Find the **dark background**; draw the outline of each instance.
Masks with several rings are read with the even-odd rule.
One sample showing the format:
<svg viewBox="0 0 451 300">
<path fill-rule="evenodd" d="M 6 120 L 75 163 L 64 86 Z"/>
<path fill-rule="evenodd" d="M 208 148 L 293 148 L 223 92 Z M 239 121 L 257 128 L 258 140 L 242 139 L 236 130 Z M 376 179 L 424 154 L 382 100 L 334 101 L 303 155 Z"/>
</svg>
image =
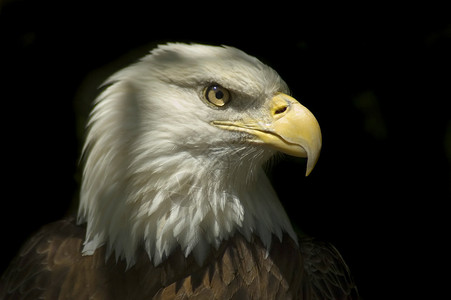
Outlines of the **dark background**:
<svg viewBox="0 0 451 300">
<path fill-rule="evenodd" d="M 275 166 L 270 174 L 276 189 L 294 224 L 304 232 L 330 241 L 339 249 L 352 270 L 364 299 L 385 299 L 424 295 L 430 300 L 447 281 L 445 273 L 449 260 L 448 207 L 451 196 L 451 111 L 449 107 L 451 96 L 451 18 L 444 8 L 417 6 L 331 6 L 309 7 L 293 2 L 291 6 L 283 2 L 249 5 L 226 3 L 200 5 L 146 2 L 58 1 L 12 0 L 0 2 L 0 97 L 2 105 L 2 200 L 0 204 L 1 246 L 2 251 L 1 270 L 5 268 L 26 238 L 44 224 L 61 218 L 75 208 L 80 175 L 78 161 L 83 140 L 83 128 L 90 103 L 98 92 L 96 88 L 109 74 L 143 56 L 158 43 L 175 41 L 233 45 L 260 59 L 277 70 L 290 87 L 294 96 L 314 113 L 323 129 L 323 149 L 318 164 L 310 176 L 305 179 L 305 161 L 288 157 Z"/>
</svg>

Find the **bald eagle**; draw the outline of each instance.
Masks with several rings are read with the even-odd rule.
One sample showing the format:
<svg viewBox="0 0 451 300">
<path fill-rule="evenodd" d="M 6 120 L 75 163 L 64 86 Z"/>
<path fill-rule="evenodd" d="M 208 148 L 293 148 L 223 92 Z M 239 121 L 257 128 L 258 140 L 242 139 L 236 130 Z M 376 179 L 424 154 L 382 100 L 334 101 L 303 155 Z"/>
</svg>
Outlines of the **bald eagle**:
<svg viewBox="0 0 451 300">
<path fill-rule="evenodd" d="M 136 63 L 114 74 L 106 81 L 104 90 L 96 100 L 90 117 L 83 153 L 84 166 L 77 219 L 67 219 L 47 225 L 28 241 L 1 278 L 0 299 L 358 299 L 357 291 L 345 263 L 337 250 L 331 244 L 312 238 L 298 237 L 262 168 L 263 164 L 278 152 L 307 158 L 306 175 L 311 172 L 317 161 L 321 146 L 321 130 L 313 114 L 289 95 L 288 87 L 275 71 L 255 58 L 233 47 L 175 43 L 160 46 Z"/>
</svg>

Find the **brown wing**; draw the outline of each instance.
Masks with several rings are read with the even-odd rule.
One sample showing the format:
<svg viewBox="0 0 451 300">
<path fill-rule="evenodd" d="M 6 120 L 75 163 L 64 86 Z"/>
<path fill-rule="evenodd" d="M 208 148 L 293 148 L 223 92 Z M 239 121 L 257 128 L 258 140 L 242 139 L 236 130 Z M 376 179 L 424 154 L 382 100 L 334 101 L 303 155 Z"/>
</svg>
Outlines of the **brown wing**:
<svg viewBox="0 0 451 300">
<path fill-rule="evenodd" d="M 148 299 L 153 295 L 170 280 L 183 275 L 182 271 L 190 268 L 182 265 L 187 261 L 174 258 L 170 261 L 183 269 L 158 269 L 153 266 L 146 255 L 140 257 L 141 264 L 126 271 L 126 267 L 123 261 L 116 262 L 113 258 L 105 260 L 105 247 L 101 247 L 95 251 L 94 255 L 86 256 L 81 255 L 82 246 L 85 234 L 85 228 L 74 224 L 74 219 L 59 221 L 45 226 L 25 244 L 19 254 L 12 262 L 0 280 L 0 300 L 15 299 L 114 299 Z"/>
<path fill-rule="evenodd" d="M 311 299 L 326 300 L 330 299 L 339 300 L 344 300 L 359 299 L 358 292 L 354 282 L 351 277 L 349 269 L 337 249 L 331 244 L 312 238 L 305 238 L 300 240 L 300 250 L 304 260 L 304 267 L 306 274 L 306 278 L 303 283 L 303 293 L 305 299 Z"/>
<path fill-rule="evenodd" d="M 291 238 L 285 235 L 281 244 L 277 239 L 273 243 L 269 254 L 258 238 L 254 238 L 250 244 L 245 238 L 237 233 L 234 238 L 221 246 L 211 259 L 212 263 L 160 290 L 154 299 L 278 299 L 301 299 L 302 263 L 298 248 Z"/>
<path fill-rule="evenodd" d="M 300 239 L 300 248 L 287 236 L 283 236 L 283 242 L 274 241 L 269 255 L 259 240 L 255 237 L 251 244 L 238 234 L 219 251 L 214 263 L 160 290 L 155 299 L 265 299 L 344 300 L 359 299 L 357 289 L 351 277 L 347 266 L 336 248 L 330 244 L 311 238 Z"/>
<path fill-rule="evenodd" d="M 297 247 L 288 236 L 284 236 L 284 243 L 274 242 L 269 254 L 257 237 L 251 244 L 245 238 L 238 234 L 225 243 L 217 250 L 213 249 L 204 266 L 198 266 L 192 257 L 185 258 L 181 251 L 177 251 L 168 258 L 166 262 L 157 267 L 152 266 L 145 252 L 138 253 L 138 263 L 127 271 L 123 261 L 115 262 L 113 258 L 105 262 L 105 247 L 99 248 L 92 256 L 82 256 L 81 252 L 85 229 L 74 224 L 73 220 L 63 220 L 43 227 L 36 235 L 29 240 L 0 279 L 0 299 L 153 299 L 173 299 L 177 297 L 184 299 L 298 299 L 301 275 L 301 262 Z"/>
<path fill-rule="evenodd" d="M 62 295 L 70 296 L 83 290 L 80 299 L 88 295 L 96 295 L 101 289 L 101 284 L 92 278 L 98 278 L 98 274 L 105 270 L 105 261 L 96 256 L 86 258 L 80 255 L 81 248 L 84 235 L 84 229 L 73 224 L 73 220 L 63 220 L 45 226 L 25 244 L 19 254 L 12 262 L 0 280 L 0 299 L 57 299 Z"/>
<path fill-rule="evenodd" d="M 85 229 L 74 224 L 73 220 L 64 220 L 46 226 L 28 242 L 0 280 L 0 299 L 148 299 L 327 299 L 318 295 L 332 296 L 329 299 L 353 299 L 347 298 L 332 297 L 336 291 L 346 293 L 353 291 L 352 282 L 347 274 L 347 268 L 336 250 L 325 244 L 319 244 L 312 240 L 301 243 L 304 259 L 297 246 L 286 234 L 281 243 L 275 237 L 269 253 L 257 237 L 250 242 L 239 234 L 222 244 L 218 250 L 213 249 L 203 266 L 198 266 L 192 257 L 185 258 L 181 250 L 174 252 L 162 265 L 154 267 L 144 251 L 138 253 L 137 264 L 127 270 L 124 262 L 111 259 L 105 260 L 105 247 L 97 249 L 94 255 L 82 257 L 81 252 Z"/>
</svg>

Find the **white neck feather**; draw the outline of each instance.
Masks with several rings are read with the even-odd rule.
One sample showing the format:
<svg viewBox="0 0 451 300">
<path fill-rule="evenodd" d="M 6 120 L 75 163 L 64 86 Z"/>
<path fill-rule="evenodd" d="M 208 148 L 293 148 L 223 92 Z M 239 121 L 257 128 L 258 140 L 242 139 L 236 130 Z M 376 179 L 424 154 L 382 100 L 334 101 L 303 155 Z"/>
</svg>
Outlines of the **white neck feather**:
<svg viewBox="0 0 451 300">
<path fill-rule="evenodd" d="M 296 241 L 296 236 L 286 214 L 261 167 L 245 173 L 246 167 L 238 169 L 235 173 L 226 172 L 220 162 L 215 166 L 199 157 L 194 158 L 182 152 L 175 156 L 164 156 L 142 163 L 142 167 L 122 180 L 117 180 L 120 174 L 110 173 L 114 167 L 102 171 L 103 178 L 92 178 L 94 181 L 82 196 L 78 222 L 87 221 L 87 234 L 83 254 L 90 255 L 99 247 L 106 244 L 107 248 L 107 257 L 114 252 L 117 258 L 125 258 L 129 267 L 135 263 L 135 253 L 138 247 L 144 246 L 150 258 L 157 266 L 179 245 L 187 257 L 191 252 L 198 262 L 202 264 L 212 245 L 216 248 L 238 231 L 248 239 L 254 234 L 258 235 L 265 246 L 270 248 L 272 233 L 280 239 L 285 231 Z"/>
</svg>

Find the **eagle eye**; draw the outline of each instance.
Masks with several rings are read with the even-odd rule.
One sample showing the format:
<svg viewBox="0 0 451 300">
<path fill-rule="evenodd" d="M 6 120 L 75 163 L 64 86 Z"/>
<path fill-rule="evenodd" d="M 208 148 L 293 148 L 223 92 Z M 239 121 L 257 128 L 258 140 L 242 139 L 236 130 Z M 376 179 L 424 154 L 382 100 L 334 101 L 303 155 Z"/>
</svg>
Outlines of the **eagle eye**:
<svg viewBox="0 0 451 300">
<path fill-rule="evenodd" d="M 217 84 L 212 84 L 205 89 L 204 95 L 207 101 L 208 101 L 216 106 L 221 107 L 228 103 L 230 101 L 231 97 L 230 93 L 228 90 Z"/>
</svg>

